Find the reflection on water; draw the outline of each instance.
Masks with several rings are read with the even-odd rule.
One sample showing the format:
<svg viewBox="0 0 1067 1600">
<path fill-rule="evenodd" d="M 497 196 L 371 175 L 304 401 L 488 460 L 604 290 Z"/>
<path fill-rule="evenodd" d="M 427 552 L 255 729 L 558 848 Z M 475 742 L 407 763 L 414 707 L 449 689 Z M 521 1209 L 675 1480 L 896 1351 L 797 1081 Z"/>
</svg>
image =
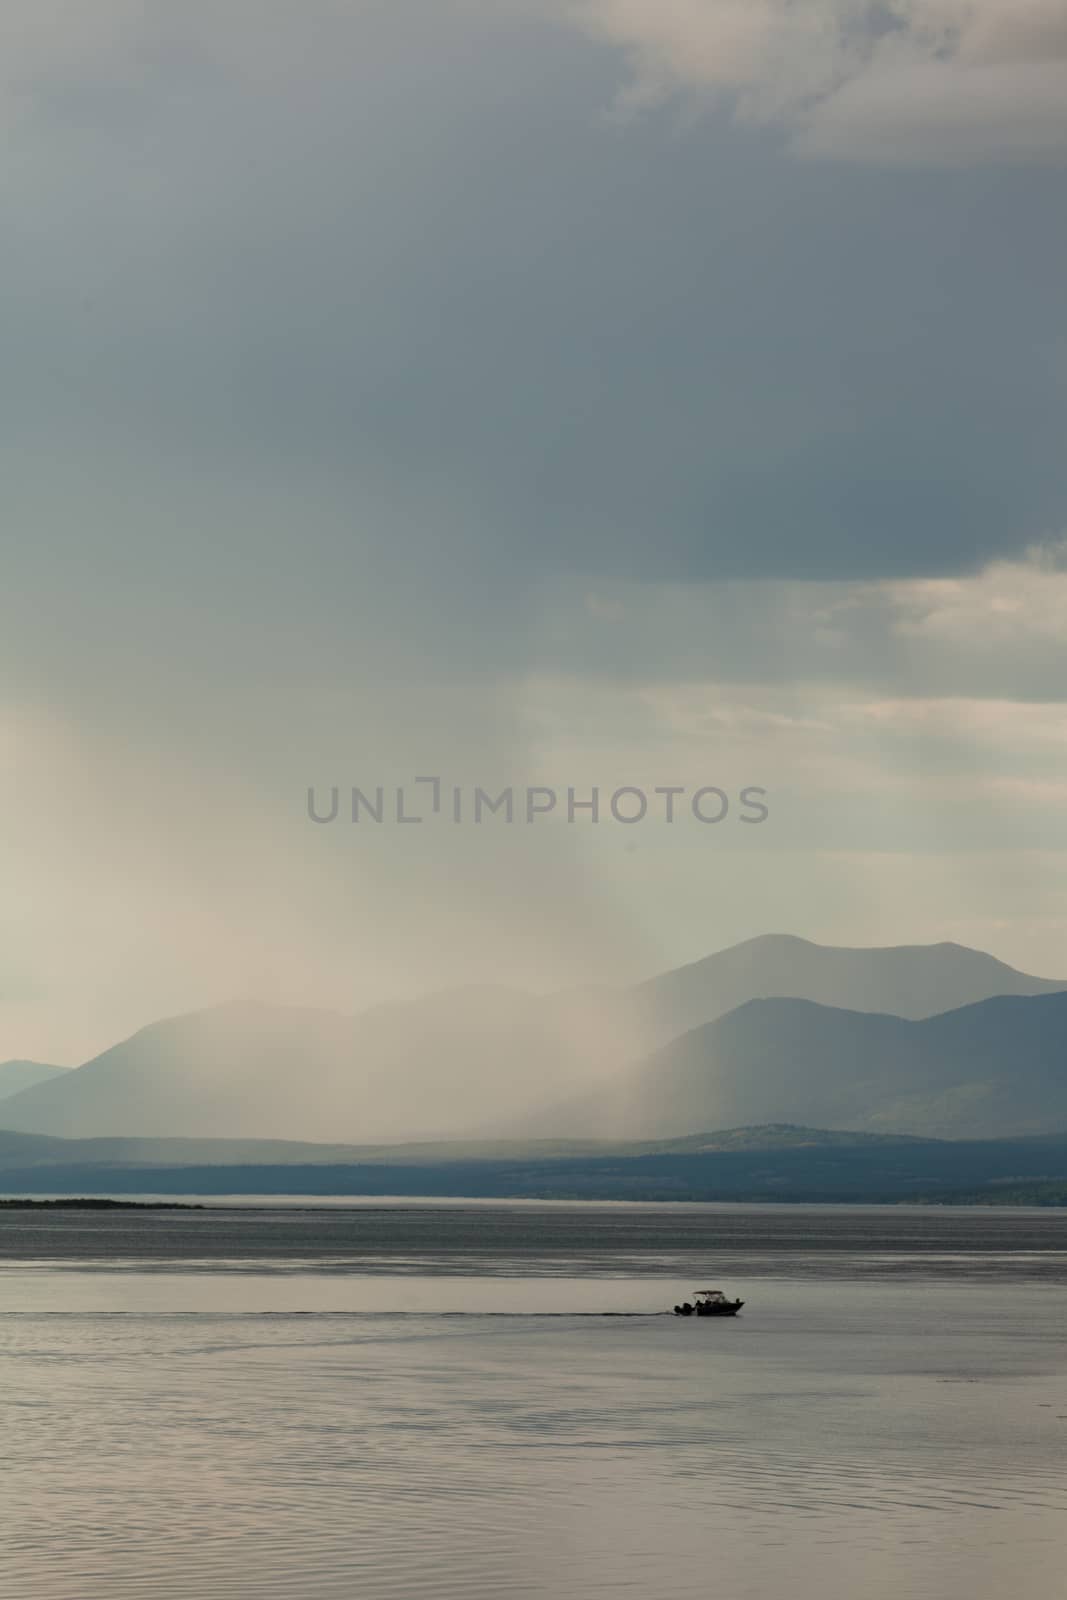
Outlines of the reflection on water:
<svg viewBox="0 0 1067 1600">
<path fill-rule="evenodd" d="M 858 1213 L 839 1214 L 849 1250 L 806 1253 L 803 1273 L 787 1277 L 781 1243 L 722 1278 L 748 1302 L 739 1320 L 701 1324 L 660 1314 L 708 1275 L 708 1255 L 662 1238 L 671 1266 L 649 1251 L 640 1274 L 588 1276 L 589 1234 L 576 1208 L 569 1279 L 544 1276 L 537 1250 L 516 1253 L 508 1276 L 498 1227 L 487 1228 L 485 1271 L 458 1273 L 446 1243 L 433 1272 L 393 1274 L 371 1240 L 375 1275 L 245 1258 L 245 1272 L 191 1270 L 183 1251 L 107 1271 L 45 1261 L 16 1260 L 0 1273 L 0 1499 L 3 1515 L 1 1592 L 29 1600 L 227 1600 L 231 1597 L 471 1597 L 718 1596 L 733 1600 L 972 1599 L 1044 1600 L 1058 1591 L 1067 1545 L 1067 1360 L 1062 1342 L 1067 1289 L 1043 1275 L 1001 1288 L 988 1250 L 962 1251 L 950 1231 L 922 1261 L 866 1218 L 866 1252 L 853 1252 Z M 903 1256 L 911 1274 L 898 1282 L 866 1275 L 882 1253 Z M 555 1236 L 544 1242 L 567 1271 L 567 1253 Z M 950 1279 L 939 1276 L 939 1256 L 955 1262 Z"/>
</svg>

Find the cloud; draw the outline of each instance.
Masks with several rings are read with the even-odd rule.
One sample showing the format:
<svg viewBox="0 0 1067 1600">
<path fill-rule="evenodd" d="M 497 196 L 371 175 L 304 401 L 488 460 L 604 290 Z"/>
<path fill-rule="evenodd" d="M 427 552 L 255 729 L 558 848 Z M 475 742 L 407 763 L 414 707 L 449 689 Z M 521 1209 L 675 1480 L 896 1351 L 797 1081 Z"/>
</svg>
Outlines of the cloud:
<svg viewBox="0 0 1067 1600">
<path fill-rule="evenodd" d="M 886 586 L 886 595 L 896 614 L 894 626 L 901 638 L 938 641 L 946 645 L 1007 652 L 1035 644 L 1067 650 L 1067 542 L 1056 541 L 1033 547 L 1021 562 L 997 561 L 967 579 L 918 580 Z"/>
<path fill-rule="evenodd" d="M 418 120 L 421 101 L 434 97 L 427 67 L 452 72 L 454 45 L 465 39 L 491 54 L 509 27 L 518 41 L 559 20 L 626 53 L 631 75 L 619 98 L 623 106 L 649 105 L 682 91 L 728 99 L 740 121 L 782 127 L 802 155 L 893 165 L 1067 161 L 1067 18 L 1062 0 L 501 0 L 495 7 L 484 0 L 405 0 L 389 9 L 378 0 L 311 0 L 297 9 L 278 0 L 190 0 L 178 10 L 155 0 L 103 0 L 89 8 L 75 0 L 10 0 L 0 24 L 0 117 L 19 119 L 50 113 L 105 127 L 147 97 L 159 104 L 216 78 L 240 94 L 255 88 L 309 94 L 349 78 L 361 53 L 394 62 L 402 35 L 417 69 L 407 82 L 409 114 Z"/>
<path fill-rule="evenodd" d="M 933 62 L 899 69 L 873 71 L 849 83 L 827 100 L 797 135 L 794 145 L 802 154 L 854 161 L 912 165 L 1067 160 L 1067 68 L 1062 63 L 964 67 Z"/>
<path fill-rule="evenodd" d="M 189 4 L 12 0 L 4 9 L 0 96 L 14 129 L 0 160 L 10 239 L 0 286 L 21 312 L 6 348 L 2 471 L 26 533 L 26 569 L 71 558 L 57 527 L 74 514 L 81 548 L 100 539 L 121 573 L 156 558 L 167 571 L 210 544 L 225 582 L 256 543 L 255 585 L 305 562 L 334 575 L 327 609 L 347 582 L 369 597 L 364 573 L 436 594 L 429 625 L 451 620 L 454 648 L 468 650 L 463 572 L 492 594 L 475 619 L 520 642 L 543 586 L 570 575 L 599 595 L 603 579 L 866 578 L 967 572 L 1062 525 L 1067 489 L 1063 436 L 1063 293 L 1057 268 L 1067 237 L 1056 173 L 974 174 L 934 191 L 920 175 L 783 159 L 779 141 L 730 122 L 727 99 L 748 119 L 831 140 L 831 107 L 897 71 L 987 71 L 1043 49 L 1043 70 L 1058 71 L 1047 35 L 984 7 L 985 34 L 924 5 L 875 16 L 868 4 L 560 3 L 386 0 L 189 0 Z M 626 69 L 617 46 L 625 41 L 643 81 L 664 93 L 685 84 L 723 96 L 724 110 L 679 132 L 674 118 L 604 118 Z M 174 509 L 186 524 L 175 556 Z"/>
<path fill-rule="evenodd" d="M 540 629 L 532 629 L 528 643 L 532 662 L 591 680 L 660 686 L 683 681 L 762 685 L 778 697 L 778 708 L 790 716 L 806 714 L 790 703 L 791 685 L 850 687 L 881 700 L 908 696 L 908 703 L 1002 701 L 1060 704 L 1067 679 L 1067 550 L 1059 540 L 1035 546 L 1019 560 L 994 560 L 968 576 L 847 581 L 742 580 L 714 583 L 617 582 L 596 592 L 596 606 L 571 583 L 546 590 Z"/>
<path fill-rule="evenodd" d="M 963 165 L 988 161 L 1028 162 L 1067 161 L 1067 15 L 1061 0 L 575 0 L 569 14 L 581 27 L 626 49 L 632 64 L 631 103 L 650 102 L 681 89 L 730 96 L 741 119 L 784 126 L 800 154 L 891 165 Z"/>
</svg>

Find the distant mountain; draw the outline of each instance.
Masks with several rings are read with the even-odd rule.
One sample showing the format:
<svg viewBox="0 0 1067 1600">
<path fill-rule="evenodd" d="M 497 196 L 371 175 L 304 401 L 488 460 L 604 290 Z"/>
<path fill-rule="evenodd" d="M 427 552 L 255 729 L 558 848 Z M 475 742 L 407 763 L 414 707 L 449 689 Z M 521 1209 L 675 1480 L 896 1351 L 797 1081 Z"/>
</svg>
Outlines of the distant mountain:
<svg viewBox="0 0 1067 1600">
<path fill-rule="evenodd" d="M 782 999 L 756 1000 L 671 1042 L 622 1079 L 611 1094 L 560 1107 L 557 1120 L 566 1130 L 628 1138 L 664 1137 L 700 1127 L 788 1120 L 824 1127 L 954 1138 L 988 1138 L 1036 1134 L 1067 1129 L 1067 992 L 1031 997 L 998 997 L 919 1021 Z"/>
<path fill-rule="evenodd" d="M 0 1063 L 0 1101 L 33 1086 L 64 1075 L 69 1069 L 27 1060 L 11 1060 Z"/>
<path fill-rule="evenodd" d="M 64 1136 L 226 1137 L 361 1142 L 467 1137 L 526 1116 L 579 1085 L 590 1085 L 623 1054 L 610 1019 L 593 1018 L 575 999 L 547 1004 L 532 996 L 489 988 L 446 993 L 408 1005 L 383 1007 L 356 1017 L 296 1008 L 240 1005 L 224 1006 L 152 1024 L 60 1079 L 39 1084 L 5 1101 L 0 1122 L 8 1129 Z"/>
<path fill-rule="evenodd" d="M 906 1031 L 879 1043 L 878 1028 L 894 1018 L 919 1019 L 994 995 L 1055 996 L 1067 985 L 1027 976 L 986 955 L 951 944 L 850 951 L 777 934 L 755 939 L 629 989 L 600 988 L 538 996 L 500 987 L 472 987 L 352 1016 L 288 1007 L 232 1004 L 155 1023 L 73 1071 L 37 1068 L 45 1078 L 3 1098 L 0 1123 L 13 1130 L 72 1137 L 219 1137 L 362 1143 L 647 1131 L 688 1132 L 697 1128 L 785 1120 L 865 1128 L 881 1098 L 857 1084 L 846 1094 L 847 1060 L 859 1071 L 867 1048 L 911 1049 Z M 854 1046 L 834 1035 L 822 1060 L 815 1040 L 803 1065 L 796 1053 L 789 1071 L 778 1066 L 775 1026 L 725 1020 L 771 998 L 881 1016 L 861 1042 L 858 1022 Z M 943 1106 L 915 1101 L 895 1128 L 930 1127 L 961 1135 L 977 1125 L 958 1091 Z M 637 1082 L 652 1083 L 630 1069 L 682 1035 L 664 1083 L 678 1082 L 660 1105 L 653 1089 L 646 1115 Z M 720 1020 L 725 1026 L 715 1045 L 688 1036 Z M 696 1086 L 710 1059 L 724 1081 Z M 790 1013 L 774 1012 L 788 1034 Z"/>
<path fill-rule="evenodd" d="M 751 1000 L 777 998 L 802 999 L 838 1008 L 920 1019 L 1000 995 L 1035 995 L 1067 991 L 1067 981 L 1041 979 L 1024 974 L 987 954 L 953 943 L 877 948 L 842 948 L 826 946 L 788 935 L 768 935 L 755 938 L 637 985 L 631 997 L 660 1042 L 716 1019 Z"/>
</svg>

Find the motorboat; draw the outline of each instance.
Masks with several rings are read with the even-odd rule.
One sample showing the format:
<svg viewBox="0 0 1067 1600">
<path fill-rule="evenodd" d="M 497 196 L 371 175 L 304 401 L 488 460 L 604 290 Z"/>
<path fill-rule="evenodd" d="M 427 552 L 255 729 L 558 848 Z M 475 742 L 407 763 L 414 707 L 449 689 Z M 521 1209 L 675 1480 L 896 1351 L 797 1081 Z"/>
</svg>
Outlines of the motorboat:
<svg viewBox="0 0 1067 1600">
<path fill-rule="evenodd" d="M 674 1314 L 681 1316 L 736 1316 L 744 1304 L 742 1299 L 729 1299 L 721 1289 L 705 1289 L 694 1292 L 692 1302 L 685 1302 L 674 1307 Z"/>
</svg>

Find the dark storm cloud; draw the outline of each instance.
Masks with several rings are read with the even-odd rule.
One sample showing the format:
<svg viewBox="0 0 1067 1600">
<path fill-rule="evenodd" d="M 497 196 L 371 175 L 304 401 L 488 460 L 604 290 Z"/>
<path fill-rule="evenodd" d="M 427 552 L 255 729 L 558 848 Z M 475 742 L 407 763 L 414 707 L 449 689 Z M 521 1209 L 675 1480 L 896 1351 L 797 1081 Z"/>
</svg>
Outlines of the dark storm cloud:
<svg viewBox="0 0 1067 1600">
<path fill-rule="evenodd" d="M 501 594 L 568 573 L 676 580 L 745 576 L 825 578 L 962 572 L 1061 530 L 1067 518 L 1065 423 L 1067 214 L 1063 174 L 1052 170 L 870 171 L 791 159 L 777 134 L 736 126 L 724 112 L 685 124 L 668 108 L 628 121 L 610 117 L 622 70 L 613 52 L 545 24 L 489 29 L 470 15 L 411 6 L 401 18 L 371 7 L 346 59 L 293 61 L 256 76 L 238 56 L 167 46 L 125 78 L 66 70 L 20 127 L 11 184 L 18 243 L 3 271 L 25 314 L 8 352 L 14 431 L 103 430 L 103 456 L 162 457 L 265 488 L 277 477 L 318 485 L 293 536 L 311 554 L 379 572 L 421 561 L 449 587 L 460 568 Z M 264 525 L 264 545 L 285 546 L 285 534 Z"/>
</svg>

